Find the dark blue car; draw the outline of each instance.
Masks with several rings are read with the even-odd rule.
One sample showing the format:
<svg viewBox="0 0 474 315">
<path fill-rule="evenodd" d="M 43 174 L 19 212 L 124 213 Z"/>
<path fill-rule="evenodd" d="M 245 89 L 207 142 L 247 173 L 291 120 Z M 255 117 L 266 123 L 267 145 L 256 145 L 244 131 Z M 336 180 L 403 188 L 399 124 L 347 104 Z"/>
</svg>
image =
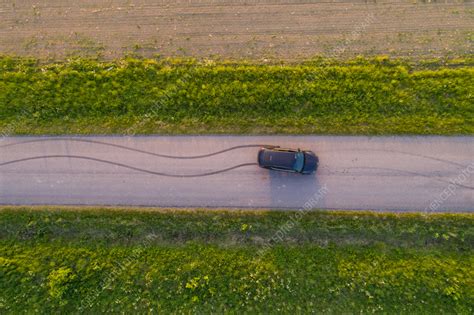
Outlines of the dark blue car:
<svg viewBox="0 0 474 315">
<path fill-rule="evenodd" d="M 310 174 L 316 171 L 319 163 L 318 157 L 311 151 L 289 149 L 285 149 L 277 147 L 273 147 L 271 148 L 263 148 L 259 150 L 258 157 L 258 162 L 259 166 L 268 169 L 273 170 L 306 174 Z"/>
</svg>

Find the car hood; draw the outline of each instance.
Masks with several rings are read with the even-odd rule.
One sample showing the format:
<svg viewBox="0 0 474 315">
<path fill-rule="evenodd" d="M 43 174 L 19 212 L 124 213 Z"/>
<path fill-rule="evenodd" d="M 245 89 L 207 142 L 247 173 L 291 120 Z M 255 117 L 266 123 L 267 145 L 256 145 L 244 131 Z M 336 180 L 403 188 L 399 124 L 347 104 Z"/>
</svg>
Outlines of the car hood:
<svg viewBox="0 0 474 315">
<path fill-rule="evenodd" d="M 304 173 L 311 173 L 315 171 L 316 171 L 317 167 L 318 167 L 319 161 L 318 157 L 312 152 L 305 152 L 305 162 L 303 170 Z"/>
</svg>

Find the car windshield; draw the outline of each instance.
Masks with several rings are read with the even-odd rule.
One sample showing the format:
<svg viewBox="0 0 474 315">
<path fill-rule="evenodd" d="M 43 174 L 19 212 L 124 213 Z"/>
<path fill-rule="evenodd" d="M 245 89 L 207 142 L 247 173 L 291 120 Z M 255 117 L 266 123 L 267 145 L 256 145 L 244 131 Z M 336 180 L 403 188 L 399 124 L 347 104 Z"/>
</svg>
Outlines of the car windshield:
<svg viewBox="0 0 474 315">
<path fill-rule="evenodd" d="M 297 172 L 301 172 L 303 170 L 304 164 L 304 153 L 300 152 L 297 152 L 295 156 L 295 162 L 293 166 L 293 170 Z"/>
</svg>

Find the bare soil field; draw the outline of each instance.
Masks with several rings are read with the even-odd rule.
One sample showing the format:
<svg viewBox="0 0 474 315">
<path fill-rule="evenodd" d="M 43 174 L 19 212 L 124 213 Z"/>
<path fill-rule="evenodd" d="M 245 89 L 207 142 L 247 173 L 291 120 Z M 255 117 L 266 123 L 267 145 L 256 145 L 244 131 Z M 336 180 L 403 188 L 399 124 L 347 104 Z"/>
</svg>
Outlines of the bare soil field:
<svg viewBox="0 0 474 315">
<path fill-rule="evenodd" d="M 474 3 L 470 0 L 441 0 L 382 1 L 378 0 L 258 1 L 239 1 L 187 0 L 169 1 L 61 0 L 32 1 L 28 0 L 0 0 L 0 54 L 32 56 L 48 59 L 60 59 L 72 56 L 99 56 L 106 59 L 119 57 L 125 54 L 176 56 L 212 57 L 253 59 L 272 58 L 292 60 L 311 57 L 316 55 L 343 58 L 359 55 L 380 55 L 422 57 L 454 57 L 473 53 L 474 31 Z"/>
</svg>

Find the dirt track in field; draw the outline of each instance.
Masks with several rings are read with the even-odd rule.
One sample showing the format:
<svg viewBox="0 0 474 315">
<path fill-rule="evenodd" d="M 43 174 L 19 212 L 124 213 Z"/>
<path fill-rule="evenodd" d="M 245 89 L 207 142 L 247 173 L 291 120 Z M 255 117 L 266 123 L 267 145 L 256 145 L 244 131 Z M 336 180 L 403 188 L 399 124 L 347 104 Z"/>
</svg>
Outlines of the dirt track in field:
<svg viewBox="0 0 474 315">
<path fill-rule="evenodd" d="M 168 56 L 222 57 L 252 59 L 269 58 L 296 59 L 319 55 L 338 57 L 348 57 L 360 54 L 367 55 L 384 54 L 396 56 L 433 57 L 442 56 L 456 56 L 474 53 L 474 2 L 470 0 L 446 0 L 428 3 L 419 0 L 405 1 L 398 0 L 386 1 L 343 0 L 295 1 L 225 1 L 201 0 L 153 1 L 149 0 L 135 1 L 92 0 L 78 1 L 64 0 L 60 1 L 0 0 L 0 53 L 25 55 L 59 59 L 69 56 L 101 56 L 105 58 L 112 58 L 131 53 L 147 56 L 158 54 Z"/>
</svg>

